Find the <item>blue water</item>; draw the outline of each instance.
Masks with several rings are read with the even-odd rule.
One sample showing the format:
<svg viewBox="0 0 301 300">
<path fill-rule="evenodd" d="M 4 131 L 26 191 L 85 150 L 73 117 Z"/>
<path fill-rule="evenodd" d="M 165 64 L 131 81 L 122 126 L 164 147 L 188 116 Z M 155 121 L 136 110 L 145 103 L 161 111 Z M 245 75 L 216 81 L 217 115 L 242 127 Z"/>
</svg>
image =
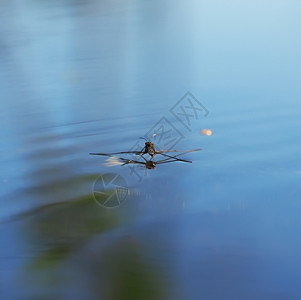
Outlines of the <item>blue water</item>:
<svg viewBox="0 0 301 300">
<path fill-rule="evenodd" d="M 301 190 L 300 141 L 301 88 L 300 83 L 301 59 L 301 4 L 297 1 L 173 1 L 25 1 L 11 0 L 0 3 L 0 99 L 1 152 L 0 159 L 0 294 L 3 299 L 279 299 L 300 299 L 301 251 L 300 194 Z M 142 136 L 150 136 L 155 132 L 160 133 L 152 139 L 158 148 L 188 150 L 202 147 L 202 151 L 186 154 L 183 158 L 193 160 L 192 164 L 180 162 L 158 165 L 155 170 L 147 170 L 142 166 L 132 169 L 127 166 L 105 167 L 106 157 L 90 156 L 89 152 L 106 152 L 127 151 L 136 145 L 143 146 Z M 93 197 L 98 177 L 110 173 L 120 175 L 125 181 L 128 194 L 120 206 L 110 209 L 99 205 Z M 212 136 L 201 135 L 202 129 L 212 129 Z M 183 107 L 185 114 L 178 114 Z M 191 106 L 188 99 L 196 102 Z"/>
</svg>

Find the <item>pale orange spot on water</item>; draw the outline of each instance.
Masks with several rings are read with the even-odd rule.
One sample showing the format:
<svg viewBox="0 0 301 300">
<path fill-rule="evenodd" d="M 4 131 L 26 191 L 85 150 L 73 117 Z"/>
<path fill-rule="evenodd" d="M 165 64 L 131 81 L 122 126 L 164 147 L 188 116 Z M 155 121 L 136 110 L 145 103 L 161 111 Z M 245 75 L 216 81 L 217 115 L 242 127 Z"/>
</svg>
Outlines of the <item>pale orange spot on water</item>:
<svg viewBox="0 0 301 300">
<path fill-rule="evenodd" d="M 203 129 L 201 132 L 201 134 L 209 136 L 211 136 L 213 133 L 211 129 Z"/>
</svg>

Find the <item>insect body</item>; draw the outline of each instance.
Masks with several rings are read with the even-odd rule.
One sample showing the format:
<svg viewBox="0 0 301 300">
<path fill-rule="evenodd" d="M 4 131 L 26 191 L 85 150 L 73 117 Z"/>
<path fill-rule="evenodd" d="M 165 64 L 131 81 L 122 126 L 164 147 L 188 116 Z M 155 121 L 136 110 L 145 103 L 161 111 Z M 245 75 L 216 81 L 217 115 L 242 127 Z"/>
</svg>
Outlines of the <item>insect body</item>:
<svg viewBox="0 0 301 300">
<path fill-rule="evenodd" d="M 148 153 L 152 158 L 156 153 L 156 151 L 153 143 L 149 142 L 145 142 L 145 145 L 144 150 L 145 154 Z"/>
</svg>

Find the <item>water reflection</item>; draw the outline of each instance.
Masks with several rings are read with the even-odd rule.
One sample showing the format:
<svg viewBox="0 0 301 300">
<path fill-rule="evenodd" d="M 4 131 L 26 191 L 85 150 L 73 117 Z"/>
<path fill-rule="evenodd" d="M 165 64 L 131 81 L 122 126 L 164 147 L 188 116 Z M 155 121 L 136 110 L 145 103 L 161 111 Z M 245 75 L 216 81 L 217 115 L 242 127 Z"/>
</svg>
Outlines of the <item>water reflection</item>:
<svg viewBox="0 0 301 300">
<path fill-rule="evenodd" d="M 156 251 L 145 238 L 141 238 L 140 234 L 125 233 L 121 230 L 115 230 L 124 219 L 117 210 L 100 210 L 95 208 L 95 201 L 90 195 L 70 202 L 45 207 L 31 216 L 22 232 L 33 249 L 36 249 L 34 257 L 28 262 L 25 271 L 28 277 L 26 280 L 29 285 L 34 284 L 32 291 L 39 293 L 55 286 L 58 295 L 68 287 L 65 276 L 70 272 L 78 273 L 77 284 L 73 289 L 77 290 L 85 284 L 91 299 L 101 298 L 108 299 L 166 299 L 168 278 L 164 271 L 150 261 L 150 256 L 158 256 L 162 254 Z M 51 278 L 59 278 L 54 282 Z M 68 282 L 72 285 L 76 282 Z"/>
</svg>

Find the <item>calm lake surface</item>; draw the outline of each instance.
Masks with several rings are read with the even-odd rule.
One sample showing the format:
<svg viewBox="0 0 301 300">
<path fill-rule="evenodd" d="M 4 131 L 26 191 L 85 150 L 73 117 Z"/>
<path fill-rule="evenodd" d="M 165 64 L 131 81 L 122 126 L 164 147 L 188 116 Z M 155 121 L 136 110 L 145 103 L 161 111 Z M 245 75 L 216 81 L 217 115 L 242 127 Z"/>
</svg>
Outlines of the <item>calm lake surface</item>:
<svg viewBox="0 0 301 300">
<path fill-rule="evenodd" d="M 301 95 L 301 3 L 297 1 L 175 1 L 31 1 L 9 0 L 0 3 L 0 122 L 1 130 L 0 167 L 0 299 L 290 299 L 301 299 L 301 237 L 301 167 L 300 163 Z M 90 152 L 115 152 L 144 147 L 141 136 L 149 137 L 154 133 L 153 141 L 158 148 L 187 150 L 199 148 L 204 150 L 182 156 L 194 163 L 175 162 L 160 165 L 154 170 L 147 170 L 141 166 L 105 166 L 106 156 L 89 156 Z M 202 129 L 212 129 L 212 136 L 201 135 Z M 118 183 L 111 182 L 117 175 Z"/>
</svg>

